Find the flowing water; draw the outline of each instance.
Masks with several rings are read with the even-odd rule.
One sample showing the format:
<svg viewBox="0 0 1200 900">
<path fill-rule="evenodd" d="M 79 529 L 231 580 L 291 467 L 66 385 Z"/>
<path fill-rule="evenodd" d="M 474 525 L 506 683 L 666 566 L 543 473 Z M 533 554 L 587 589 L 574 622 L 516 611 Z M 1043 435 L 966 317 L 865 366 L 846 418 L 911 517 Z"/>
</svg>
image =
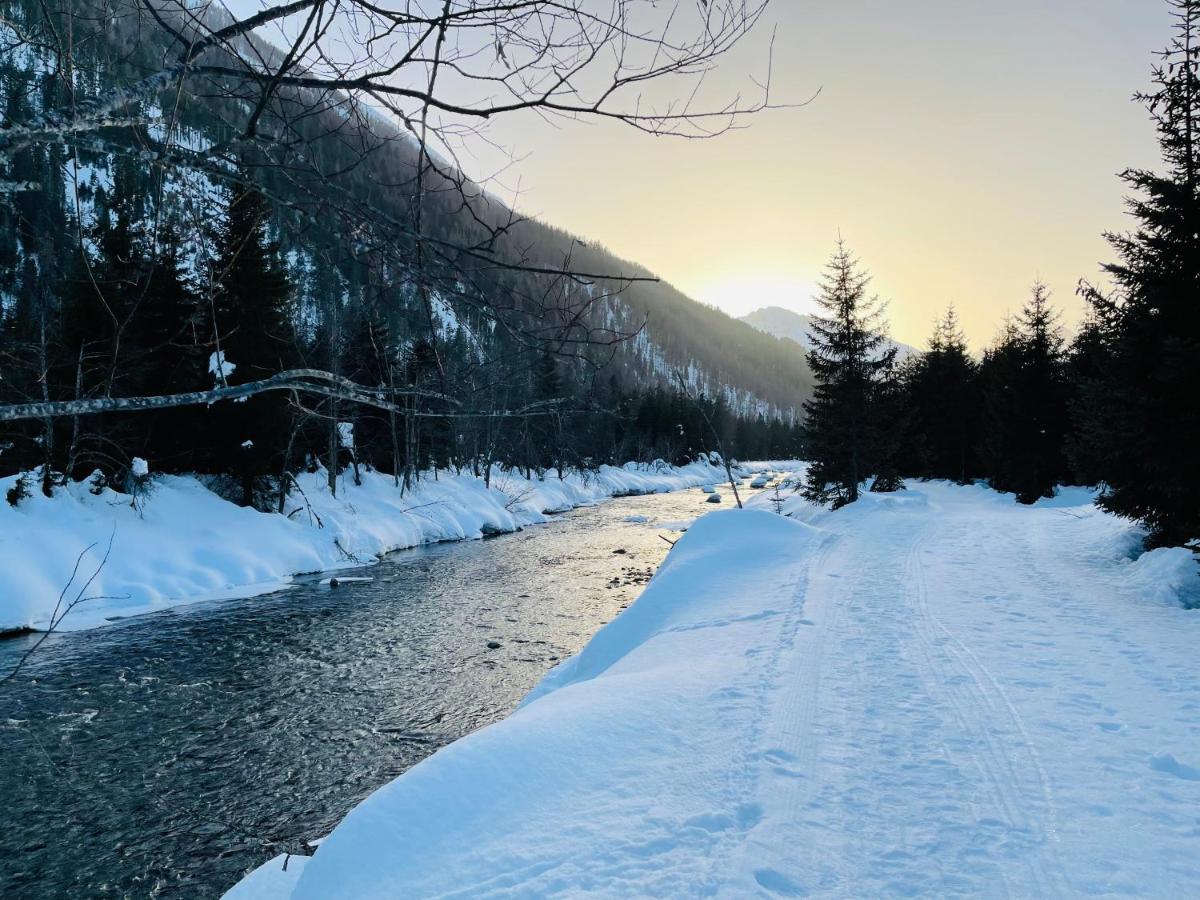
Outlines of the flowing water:
<svg viewBox="0 0 1200 900">
<path fill-rule="evenodd" d="M 654 525 L 692 517 L 705 510 L 699 490 L 615 500 L 555 517 L 553 523 L 482 541 L 442 544 L 398 553 L 356 574 L 373 579 L 330 588 L 315 581 L 267 597 L 184 606 L 95 630 L 51 636 L 15 680 L 0 689 L 0 897 L 17 898 L 217 898 L 246 871 L 280 852 L 302 852 L 306 841 L 324 835 L 363 797 L 450 741 L 506 715 L 549 668 L 580 649 L 597 629 L 633 600 L 669 548 L 659 536 L 678 537 Z M 0 641 L 0 673 L 8 671 L 33 638 Z M 650 516 L 651 524 L 625 522 L 632 513 Z"/>
</svg>

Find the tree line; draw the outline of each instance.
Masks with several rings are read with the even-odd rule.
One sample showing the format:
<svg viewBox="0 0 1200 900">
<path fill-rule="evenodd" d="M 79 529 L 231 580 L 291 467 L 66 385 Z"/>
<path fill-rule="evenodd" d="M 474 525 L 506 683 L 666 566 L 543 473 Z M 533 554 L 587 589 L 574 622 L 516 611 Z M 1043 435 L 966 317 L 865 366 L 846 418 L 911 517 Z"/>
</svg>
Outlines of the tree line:
<svg viewBox="0 0 1200 900">
<path fill-rule="evenodd" d="M 864 483 L 879 491 L 897 490 L 901 476 L 969 482 L 979 479 L 1027 504 L 1052 495 L 1062 482 L 1100 485 L 1099 506 L 1145 524 L 1151 544 L 1182 544 L 1200 537 L 1200 472 L 1195 451 L 1200 444 L 1200 198 L 1197 184 L 1200 146 L 1200 1 L 1170 0 L 1178 23 L 1175 37 L 1154 71 L 1155 91 L 1136 97 L 1147 106 L 1158 132 L 1164 171 L 1128 170 L 1121 176 L 1133 193 L 1128 205 L 1137 225 L 1132 232 L 1107 235 L 1117 259 L 1104 267 L 1114 286 L 1108 291 L 1084 281 L 1079 288 L 1089 313 L 1073 339 L 1067 341 L 1045 286 L 1036 283 L 1020 314 L 1006 322 L 994 343 L 977 359 L 969 352 L 952 306 L 937 323 L 926 351 L 898 364 L 893 350 L 885 350 L 879 302 L 867 293 L 869 279 L 854 256 L 840 242 L 825 274 L 809 361 L 819 384 L 805 408 L 808 457 L 812 460 L 804 490 L 810 499 L 838 506 L 854 501 Z"/>
<path fill-rule="evenodd" d="M 97 212 L 79 248 L 64 248 L 62 272 L 52 279 L 45 271 L 27 282 L 58 298 L 46 304 L 36 291 L 17 291 L 17 301 L 0 321 L 0 353 L 5 363 L 0 402 L 173 395 L 253 383 L 303 366 L 337 374 L 354 383 L 386 387 L 397 403 L 386 409 L 336 397 L 321 400 L 286 390 L 215 403 L 117 413 L 64 415 L 8 425 L 3 460 L 7 471 L 35 471 L 46 495 L 63 482 L 92 477 L 97 486 L 126 487 L 140 459 L 156 473 L 206 473 L 221 492 L 245 505 L 281 509 L 295 472 L 323 467 L 336 494 L 339 474 L 370 468 L 392 475 L 402 489 L 439 471 L 470 471 L 488 480 L 494 467 L 519 470 L 530 476 L 634 460 L 685 463 L 721 446 L 758 456 L 796 456 L 801 446 L 799 425 L 737 411 L 724 398 L 662 385 L 628 385 L 616 370 L 555 352 L 552 343 L 523 345 L 458 318 L 451 305 L 438 301 L 443 318 L 431 331 L 403 294 L 414 289 L 405 272 L 394 280 L 347 265 L 313 277 L 345 301 L 323 304 L 320 317 L 307 322 L 298 304 L 294 274 L 273 237 L 271 210 L 262 194 L 250 187 L 227 190 L 208 216 L 210 254 L 187 260 L 170 218 L 160 223 L 145 205 L 135 170 L 125 165 L 95 197 Z M 17 225 L 42 226 L 19 217 Z"/>
</svg>

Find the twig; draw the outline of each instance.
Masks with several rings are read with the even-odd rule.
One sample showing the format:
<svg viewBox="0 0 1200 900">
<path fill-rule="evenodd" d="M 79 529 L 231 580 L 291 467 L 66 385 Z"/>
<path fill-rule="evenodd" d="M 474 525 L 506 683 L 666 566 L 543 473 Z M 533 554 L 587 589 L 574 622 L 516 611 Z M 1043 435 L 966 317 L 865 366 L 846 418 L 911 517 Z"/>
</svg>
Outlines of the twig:
<svg viewBox="0 0 1200 900">
<path fill-rule="evenodd" d="M 123 596 L 98 595 L 85 597 L 85 593 L 104 568 L 110 556 L 115 536 L 116 527 L 114 525 L 103 557 L 92 574 L 81 586 L 73 599 L 64 606 L 63 601 L 75 580 L 83 559 L 98 543 L 94 542 L 83 549 L 77 557 L 70 578 L 62 589 L 50 620 L 49 626 L 32 646 L 27 649 L 10 672 L 0 677 L 0 685 L 14 679 L 32 655 L 57 628 L 70 612 L 79 604 L 95 600 L 118 599 L 128 599 Z"/>
</svg>

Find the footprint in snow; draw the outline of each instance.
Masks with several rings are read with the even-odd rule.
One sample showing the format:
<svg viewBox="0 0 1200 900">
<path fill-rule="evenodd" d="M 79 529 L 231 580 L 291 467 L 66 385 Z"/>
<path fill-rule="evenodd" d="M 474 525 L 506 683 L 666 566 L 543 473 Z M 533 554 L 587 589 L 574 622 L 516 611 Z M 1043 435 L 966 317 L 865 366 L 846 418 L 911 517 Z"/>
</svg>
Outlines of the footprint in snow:
<svg viewBox="0 0 1200 900">
<path fill-rule="evenodd" d="M 776 870 L 768 868 L 761 868 L 754 871 L 754 877 L 759 886 L 772 894 L 783 896 L 805 896 L 808 892 L 802 887 L 786 875 Z"/>
<path fill-rule="evenodd" d="M 1150 758 L 1149 763 L 1151 768 L 1156 771 L 1174 776 L 1181 779 L 1191 781 L 1200 781 L 1200 771 L 1178 761 L 1172 754 L 1164 753 Z"/>
</svg>

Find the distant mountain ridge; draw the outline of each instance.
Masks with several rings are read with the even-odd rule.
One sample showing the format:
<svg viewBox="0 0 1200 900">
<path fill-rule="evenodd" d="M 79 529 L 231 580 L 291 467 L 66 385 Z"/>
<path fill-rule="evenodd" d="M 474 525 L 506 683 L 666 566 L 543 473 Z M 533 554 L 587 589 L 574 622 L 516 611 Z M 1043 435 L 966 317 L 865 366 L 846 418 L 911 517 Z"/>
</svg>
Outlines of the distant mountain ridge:
<svg viewBox="0 0 1200 900">
<path fill-rule="evenodd" d="M 795 342 L 808 351 L 812 346 L 809 334 L 812 317 L 777 306 L 766 306 L 739 318 L 740 320 L 765 333 Z M 888 344 L 897 349 L 897 359 L 900 360 L 919 353 L 918 349 L 906 344 L 889 339 Z"/>
</svg>

